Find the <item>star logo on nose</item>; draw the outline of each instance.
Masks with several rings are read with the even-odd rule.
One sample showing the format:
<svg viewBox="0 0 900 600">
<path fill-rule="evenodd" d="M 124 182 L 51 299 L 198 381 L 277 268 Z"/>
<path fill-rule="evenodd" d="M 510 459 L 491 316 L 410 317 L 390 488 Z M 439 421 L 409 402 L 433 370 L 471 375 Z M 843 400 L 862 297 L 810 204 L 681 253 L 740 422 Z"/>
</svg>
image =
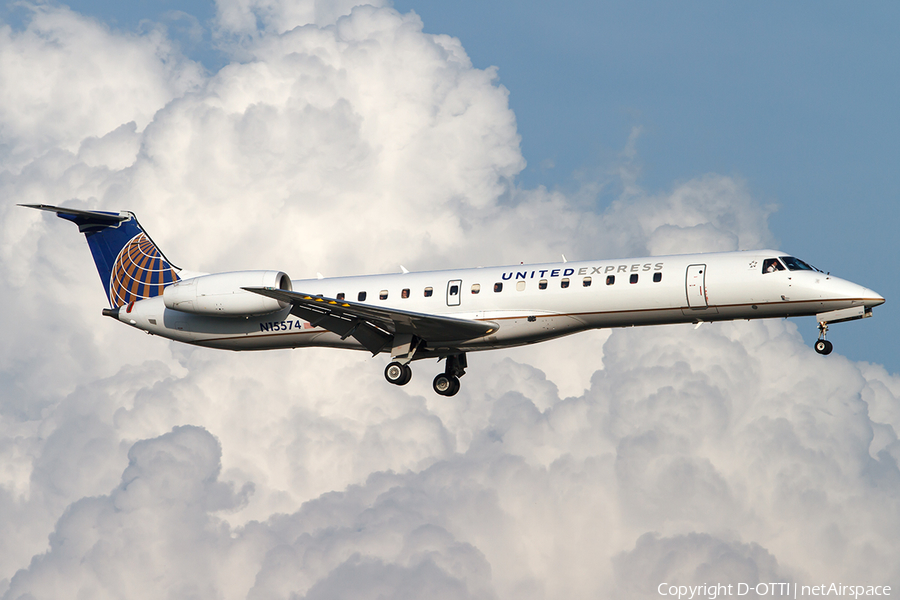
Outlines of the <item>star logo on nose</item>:
<svg viewBox="0 0 900 600">
<path fill-rule="evenodd" d="M 750 268 L 752 269 L 756 267 L 758 263 L 758 261 L 754 260 L 749 265 Z"/>
</svg>

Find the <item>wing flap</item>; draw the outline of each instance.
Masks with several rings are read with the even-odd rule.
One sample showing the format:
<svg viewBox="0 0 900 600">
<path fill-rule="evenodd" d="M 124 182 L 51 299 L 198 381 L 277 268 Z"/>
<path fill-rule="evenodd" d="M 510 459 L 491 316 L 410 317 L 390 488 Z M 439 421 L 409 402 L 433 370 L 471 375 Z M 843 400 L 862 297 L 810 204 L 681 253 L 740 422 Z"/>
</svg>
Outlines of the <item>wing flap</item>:
<svg viewBox="0 0 900 600">
<path fill-rule="evenodd" d="M 433 343 L 465 341 L 491 334 L 500 327 L 497 323 L 481 321 L 381 307 L 312 295 L 299 292 L 269 288 L 249 287 L 243 289 L 291 304 L 293 314 L 346 338 L 351 335 L 374 354 L 389 345 L 393 334 L 408 334 Z M 373 348 L 380 343 L 378 350 Z"/>
</svg>

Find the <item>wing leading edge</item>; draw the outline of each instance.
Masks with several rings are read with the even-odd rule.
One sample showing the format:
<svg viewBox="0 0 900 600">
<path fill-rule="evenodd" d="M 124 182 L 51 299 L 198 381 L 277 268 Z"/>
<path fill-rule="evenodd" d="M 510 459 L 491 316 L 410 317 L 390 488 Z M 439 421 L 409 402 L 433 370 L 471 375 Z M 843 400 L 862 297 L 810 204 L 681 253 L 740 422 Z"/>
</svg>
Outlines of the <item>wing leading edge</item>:
<svg viewBox="0 0 900 600">
<path fill-rule="evenodd" d="M 280 289 L 255 287 L 244 287 L 245 290 L 291 304 L 291 313 L 315 325 L 336 333 L 344 339 L 352 336 L 374 354 L 391 349 L 394 336 L 408 335 L 416 337 L 430 344 L 461 342 L 491 334 L 499 329 L 499 324 L 488 321 L 480 321 L 380 307 Z"/>
</svg>

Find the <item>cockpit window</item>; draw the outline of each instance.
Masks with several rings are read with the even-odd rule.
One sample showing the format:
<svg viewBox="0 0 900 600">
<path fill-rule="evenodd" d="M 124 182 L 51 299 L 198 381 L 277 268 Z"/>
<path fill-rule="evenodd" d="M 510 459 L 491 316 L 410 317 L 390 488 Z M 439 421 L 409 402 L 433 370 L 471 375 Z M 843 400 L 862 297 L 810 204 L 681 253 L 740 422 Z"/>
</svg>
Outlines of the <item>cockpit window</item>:
<svg viewBox="0 0 900 600">
<path fill-rule="evenodd" d="M 788 269 L 792 271 L 803 270 L 816 270 L 808 264 L 801 260 L 794 257 L 786 256 L 781 257 L 781 259 L 788 268 Z"/>
<path fill-rule="evenodd" d="M 766 259 L 763 263 L 762 268 L 762 273 L 770 273 L 785 270 L 785 267 L 781 264 L 779 260 L 775 258 Z"/>
</svg>

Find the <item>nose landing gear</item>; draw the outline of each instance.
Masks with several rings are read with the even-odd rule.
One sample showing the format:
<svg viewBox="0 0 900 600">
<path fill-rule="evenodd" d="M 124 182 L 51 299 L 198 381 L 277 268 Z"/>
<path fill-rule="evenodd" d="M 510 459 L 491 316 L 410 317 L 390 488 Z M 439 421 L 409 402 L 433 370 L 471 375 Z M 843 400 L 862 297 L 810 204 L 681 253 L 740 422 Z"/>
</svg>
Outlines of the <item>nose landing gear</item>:
<svg viewBox="0 0 900 600">
<path fill-rule="evenodd" d="M 823 339 L 817 341 L 814 346 L 816 352 L 823 355 L 827 355 L 831 353 L 833 349 L 833 344 L 829 341 Z"/>
<path fill-rule="evenodd" d="M 828 322 L 818 322 L 819 334 L 819 338 L 814 347 L 816 352 L 822 355 L 827 355 L 831 353 L 833 349 L 833 344 L 829 341 L 825 339 L 828 329 Z"/>
<path fill-rule="evenodd" d="M 831 353 L 833 349 L 833 344 L 825 339 L 828 329 L 829 323 L 838 323 L 871 317 L 872 315 L 872 309 L 863 304 L 858 305 L 817 314 L 816 316 L 819 330 L 819 339 L 814 345 L 816 352 L 823 355 L 827 355 Z"/>
</svg>

